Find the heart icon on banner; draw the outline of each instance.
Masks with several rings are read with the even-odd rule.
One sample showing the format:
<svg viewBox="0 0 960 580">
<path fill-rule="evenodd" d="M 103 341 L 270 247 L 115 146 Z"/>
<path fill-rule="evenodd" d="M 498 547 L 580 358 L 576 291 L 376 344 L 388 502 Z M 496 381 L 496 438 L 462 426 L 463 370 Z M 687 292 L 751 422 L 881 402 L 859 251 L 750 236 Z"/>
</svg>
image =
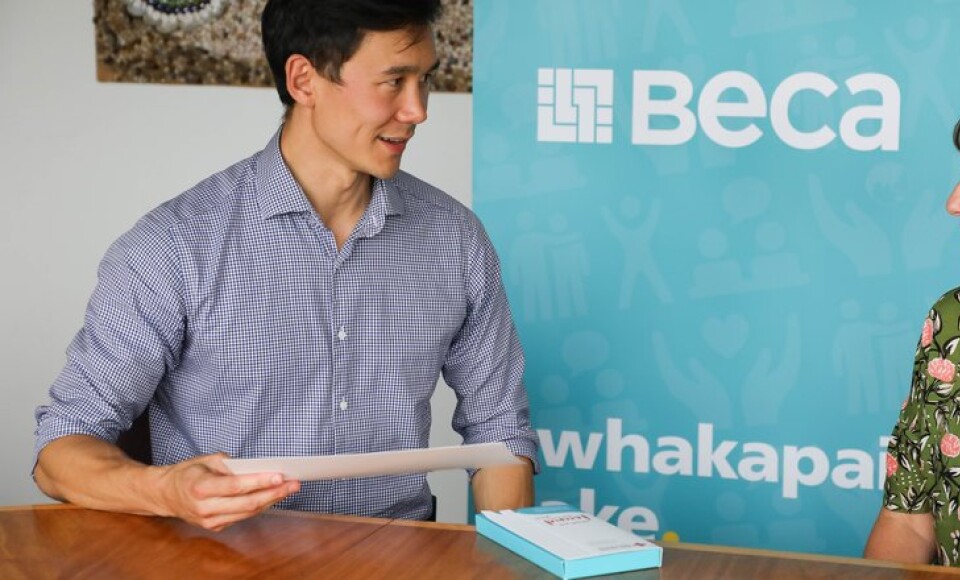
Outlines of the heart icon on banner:
<svg viewBox="0 0 960 580">
<path fill-rule="evenodd" d="M 704 323 L 701 330 L 703 338 L 712 349 L 726 358 L 730 358 L 739 352 L 746 342 L 749 332 L 749 324 L 745 318 L 739 315 L 731 315 L 724 317 L 710 317 Z"/>
</svg>

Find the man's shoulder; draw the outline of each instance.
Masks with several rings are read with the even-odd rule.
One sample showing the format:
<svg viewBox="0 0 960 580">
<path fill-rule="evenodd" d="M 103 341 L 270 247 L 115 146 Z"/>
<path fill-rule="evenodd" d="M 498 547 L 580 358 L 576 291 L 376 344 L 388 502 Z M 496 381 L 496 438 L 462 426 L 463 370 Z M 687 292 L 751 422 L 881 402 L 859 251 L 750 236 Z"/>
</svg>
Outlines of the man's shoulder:
<svg viewBox="0 0 960 580">
<path fill-rule="evenodd" d="M 465 219 L 472 222 L 476 219 L 472 211 L 451 195 L 423 180 L 403 171 L 400 171 L 390 180 L 396 185 L 404 199 L 405 203 L 415 203 L 432 210 L 448 213 Z"/>
<path fill-rule="evenodd" d="M 172 230 L 187 228 L 198 222 L 203 222 L 205 228 L 222 220 L 237 204 L 242 202 L 240 194 L 248 186 L 253 184 L 255 156 L 240 161 L 204 179 L 180 194 L 162 203 L 144 215 L 124 237 L 129 240 L 160 235 L 167 237 Z"/>
<path fill-rule="evenodd" d="M 129 229 L 115 240 L 108 250 L 106 257 L 107 261 L 119 259 L 131 264 L 137 263 L 147 267 L 153 262 L 155 266 L 167 261 L 187 247 L 206 247 L 217 244 L 217 237 L 222 237 L 229 227 L 229 215 L 240 203 L 244 203 L 242 193 L 254 180 L 256 155 L 238 162 L 223 170 L 209 176 L 180 194 L 162 203 L 144 215 Z"/>
<path fill-rule="evenodd" d="M 145 217 L 167 225 L 189 222 L 197 217 L 228 213 L 233 205 L 239 201 L 237 194 L 246 186 L 253 183 L 253 173 L 254 158 L 249 158 L 236 163 L 204 179 L 177 196 L 165 202 L 150 212 Z"/>
</svg>

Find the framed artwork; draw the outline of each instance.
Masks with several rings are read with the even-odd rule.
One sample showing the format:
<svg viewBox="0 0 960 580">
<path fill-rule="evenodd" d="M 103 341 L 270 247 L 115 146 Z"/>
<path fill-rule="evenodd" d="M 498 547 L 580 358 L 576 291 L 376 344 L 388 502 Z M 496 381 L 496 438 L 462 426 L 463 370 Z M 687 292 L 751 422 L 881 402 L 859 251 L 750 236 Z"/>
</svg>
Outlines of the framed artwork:
<svg viewBox="0 0 960 580">
<path fill-rule="evenodd" d="M 260 35 L 260 13 L 267 0 L 94 0 L 95 14 L 97 77 L 102 82 L 115 82 L 273 86 L 272 78 L 262 51 Z M 443 10 L 435 29 L 438 52 L 441 56 L 441 66 L 435 78 L 435 90 L 443 92 L 470 92 L 472 88 L 472 57 L 473 11 L 472 0 L 442 0 Z"/>
</svg>

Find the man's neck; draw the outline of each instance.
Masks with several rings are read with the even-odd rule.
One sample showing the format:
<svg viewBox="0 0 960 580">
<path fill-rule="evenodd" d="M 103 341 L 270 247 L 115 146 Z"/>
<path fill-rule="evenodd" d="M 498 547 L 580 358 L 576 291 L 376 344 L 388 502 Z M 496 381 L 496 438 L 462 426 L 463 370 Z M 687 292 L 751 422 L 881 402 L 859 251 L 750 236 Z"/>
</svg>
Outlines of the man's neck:
<svg viewBox="0 0 960 580">
<path fill-rule="evenodd" d="M 333 233 L 339 249 L 343 245 L 364 213 L 371 199 L 373 178 L 368 174 L 356 172 L 332 161 L 328 152 L 323 151 L 312 137 L 309 126 L 288 122 L 283 129 L 280 140 L 280 150 L 283 159 L 314 209 L 324 223 Z"/>
</svg>

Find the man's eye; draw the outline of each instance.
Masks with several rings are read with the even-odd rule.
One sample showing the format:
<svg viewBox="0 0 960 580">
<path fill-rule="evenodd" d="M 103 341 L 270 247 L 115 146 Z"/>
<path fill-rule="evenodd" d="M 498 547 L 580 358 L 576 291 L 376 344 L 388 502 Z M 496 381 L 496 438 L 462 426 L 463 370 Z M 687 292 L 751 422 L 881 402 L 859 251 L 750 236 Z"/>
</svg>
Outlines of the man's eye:
<svg viewBox="0 0 960 580">
<path fill-rule="evenodd" d="M 395 78 L 387 80 L 386 83 L 389 86 L 394 87 L 398 87 L 402 84 L 402 79 L 400 78 Z"/>
</svg>

